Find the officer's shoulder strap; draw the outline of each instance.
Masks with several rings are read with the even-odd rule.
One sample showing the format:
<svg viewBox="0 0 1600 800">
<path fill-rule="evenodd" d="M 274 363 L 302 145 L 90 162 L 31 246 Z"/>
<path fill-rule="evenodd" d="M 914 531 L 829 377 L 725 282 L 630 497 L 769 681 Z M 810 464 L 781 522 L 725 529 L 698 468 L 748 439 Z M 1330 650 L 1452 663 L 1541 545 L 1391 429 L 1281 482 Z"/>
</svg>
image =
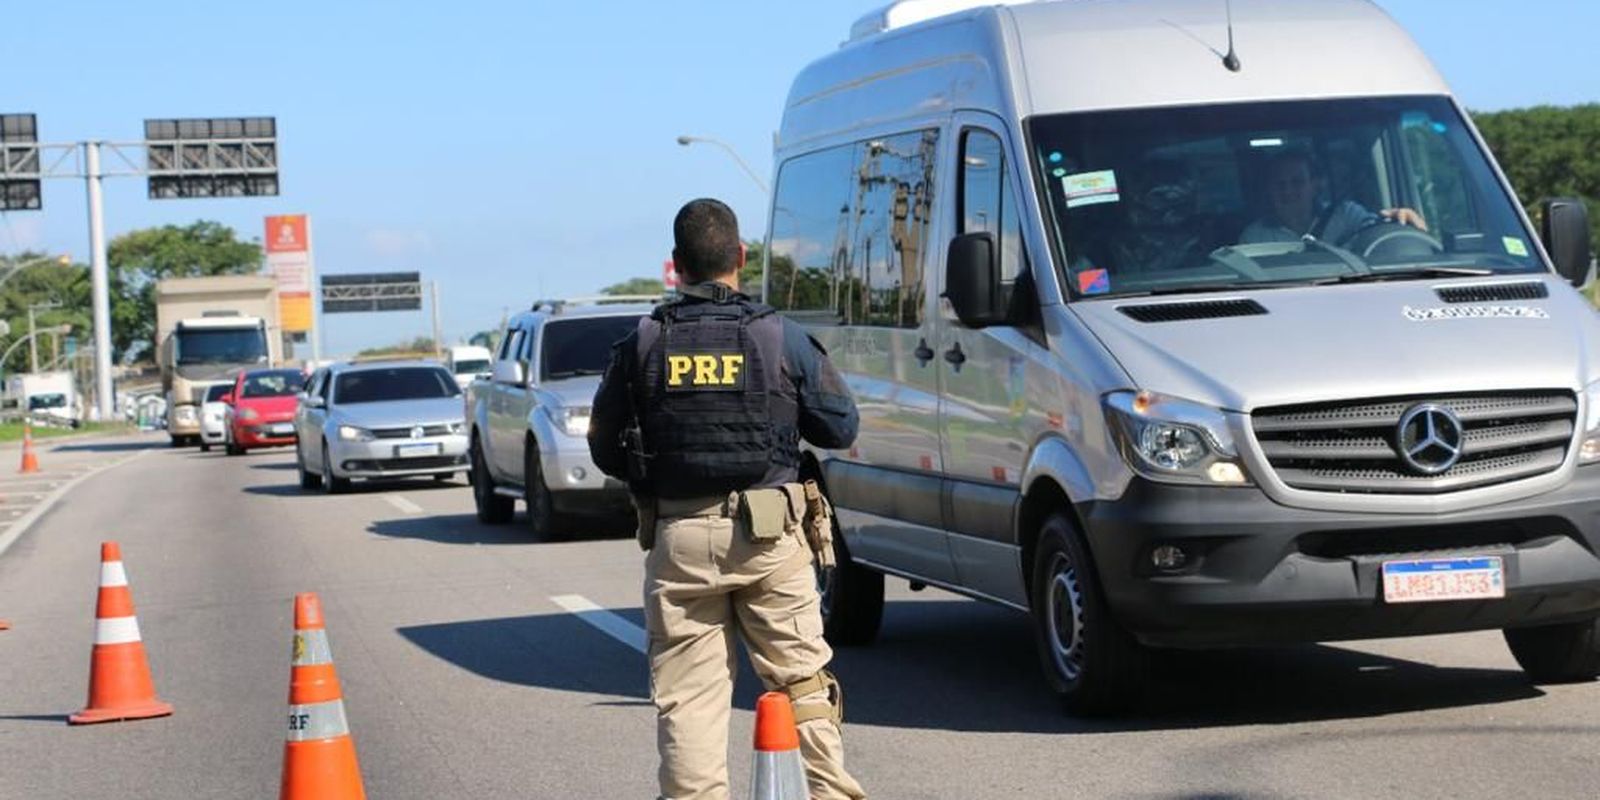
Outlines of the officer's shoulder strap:
<svg viewBox="0 0 1600 800">
<path fill-rule="evenodd" d="M 663 325 L 663 319 L 657 319 L 662 307 L 658 307 L 652 314 L 640 317 L 636 330 L 636 352 L 638 356 L 636 363 L 642 364 L 659 338 Z"/>
</svg>

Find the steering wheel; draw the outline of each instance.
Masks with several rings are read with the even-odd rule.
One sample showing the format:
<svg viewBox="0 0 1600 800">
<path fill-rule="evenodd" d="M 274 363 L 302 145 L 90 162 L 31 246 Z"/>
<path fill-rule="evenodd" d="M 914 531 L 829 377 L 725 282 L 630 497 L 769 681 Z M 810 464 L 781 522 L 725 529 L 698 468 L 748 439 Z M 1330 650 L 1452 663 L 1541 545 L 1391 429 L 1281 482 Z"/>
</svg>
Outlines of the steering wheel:
<svg viewBox="0 0 1600 800">
<path fill-rule="evenodd" d="M 1445 249 L 1439 240 L 1426 232 L 1403 223 L 1380 219 L 1358 230 L 1345 241 L 1342 246 L 1367 261 L 1380 261 L 1410 257 L 1427 257 L 1442 253 Z"/>
</svg>

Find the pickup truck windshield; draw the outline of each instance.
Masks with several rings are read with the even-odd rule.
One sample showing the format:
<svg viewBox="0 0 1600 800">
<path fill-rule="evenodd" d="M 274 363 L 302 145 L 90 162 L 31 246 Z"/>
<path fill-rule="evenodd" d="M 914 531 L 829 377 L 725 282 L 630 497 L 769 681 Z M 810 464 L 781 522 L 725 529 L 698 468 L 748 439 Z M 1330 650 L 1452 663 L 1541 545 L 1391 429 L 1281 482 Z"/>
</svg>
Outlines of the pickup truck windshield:
<svg viewBox="0 0 1600 800">
<path fill-rule="evenodd" d="M 332 402 L 339 405 L 377 402 L 445 398 L 460 395 L 460 390 L 452 375 L 444 369 L 435 367 L 398 367 L 381 369 L 366 369 L 338 374 Z"/>
<path fill-rule="evenodd" d="M 176 355 L 178 365 L 219 364 L 253 365 L 266 361 L 268 353 L 264 332 L 258 328 L 208 329 L 201 328 L 187 328 L 177 332 Z"/>
<path fill-rule="evenodd" d="M 602 375 L 611 359 L 612 345 L 637 328 L 639 315 L 554 320 L 548 322 L 543 329 L 540 364 L 540 380 L 554 380 L 585 375 Z"/>
<path fill-rule="evenodd" d="M 1257 103 L 1079 113 L 1038 117 L 1028 123 L 1049 222 L 1074 298 L 1329 283 L 1351 275 L 1380 279 L 1434 278 L 1445 275 L 1543 272 L 1530 235 L 1456 108 L 1447 98 L 1428 96 Z"/>
</svg>

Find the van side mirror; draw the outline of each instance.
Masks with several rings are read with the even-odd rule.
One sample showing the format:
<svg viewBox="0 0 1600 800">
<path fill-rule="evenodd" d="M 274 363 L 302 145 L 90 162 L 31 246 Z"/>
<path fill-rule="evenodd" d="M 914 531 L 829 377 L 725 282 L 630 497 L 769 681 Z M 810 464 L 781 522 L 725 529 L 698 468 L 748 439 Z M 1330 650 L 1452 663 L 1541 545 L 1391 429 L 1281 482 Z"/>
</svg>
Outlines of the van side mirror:
<svg viewBox="0 0 1600 800">
<path fill-rule="evenodd" d="M 1543 200 L 1540 231 L 1541 240 L 1558 273 L 1575 286 L 1583 287 L 1588 281 L 1590 276 L 1591 248 L 1590 233 L 1587 210 L 1582 200 L 1574 198 L 1557 198 Z"/>
<path fill-rule="evenodd" d="M 1001 298 L 997 242 L 995 236 L 987 231 L 958 235 L 951 241 L 947 253 L 945 295 L 949 299 L 957 317 L 964 326 L 979 328 L 1006 323 L 1007 315 Z"/>
<path fill-rule="evenodd" d="M 527 382 L 526 366 L 523 362 L 512 360 L 495 361 L 492 374 L 495 383 L 517 386 L 525 386 Z"/>
</svg>

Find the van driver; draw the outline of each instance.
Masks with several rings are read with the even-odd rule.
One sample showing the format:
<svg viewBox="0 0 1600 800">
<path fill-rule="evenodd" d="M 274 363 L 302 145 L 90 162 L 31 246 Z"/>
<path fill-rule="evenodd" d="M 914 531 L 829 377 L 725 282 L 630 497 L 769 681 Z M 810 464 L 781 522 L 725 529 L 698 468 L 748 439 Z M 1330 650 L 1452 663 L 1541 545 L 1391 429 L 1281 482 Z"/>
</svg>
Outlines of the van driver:
<svg viewBox="0 0 1600 800">
<path fill-rule="evenodd" d="M 1421 214 L 1409 208 L 1391 208 L 1375 213 L 1353 201 L 1326 203 L 1318 201 L 1311 159 L 1305 152 L 1291 151 L 1275 156 L 1269 166 L 1268 186 L 1271 209 L 1270 214 L 1249 224 L 1241 234 L 1240 244 L 1251 244 L 1298 241 L 1306 235 L 1336 245 L 1346 242 L 1358 232 L 1380 222 L 1398 222 L 1426 232 L 1428 227 Z"/>
</svg>

